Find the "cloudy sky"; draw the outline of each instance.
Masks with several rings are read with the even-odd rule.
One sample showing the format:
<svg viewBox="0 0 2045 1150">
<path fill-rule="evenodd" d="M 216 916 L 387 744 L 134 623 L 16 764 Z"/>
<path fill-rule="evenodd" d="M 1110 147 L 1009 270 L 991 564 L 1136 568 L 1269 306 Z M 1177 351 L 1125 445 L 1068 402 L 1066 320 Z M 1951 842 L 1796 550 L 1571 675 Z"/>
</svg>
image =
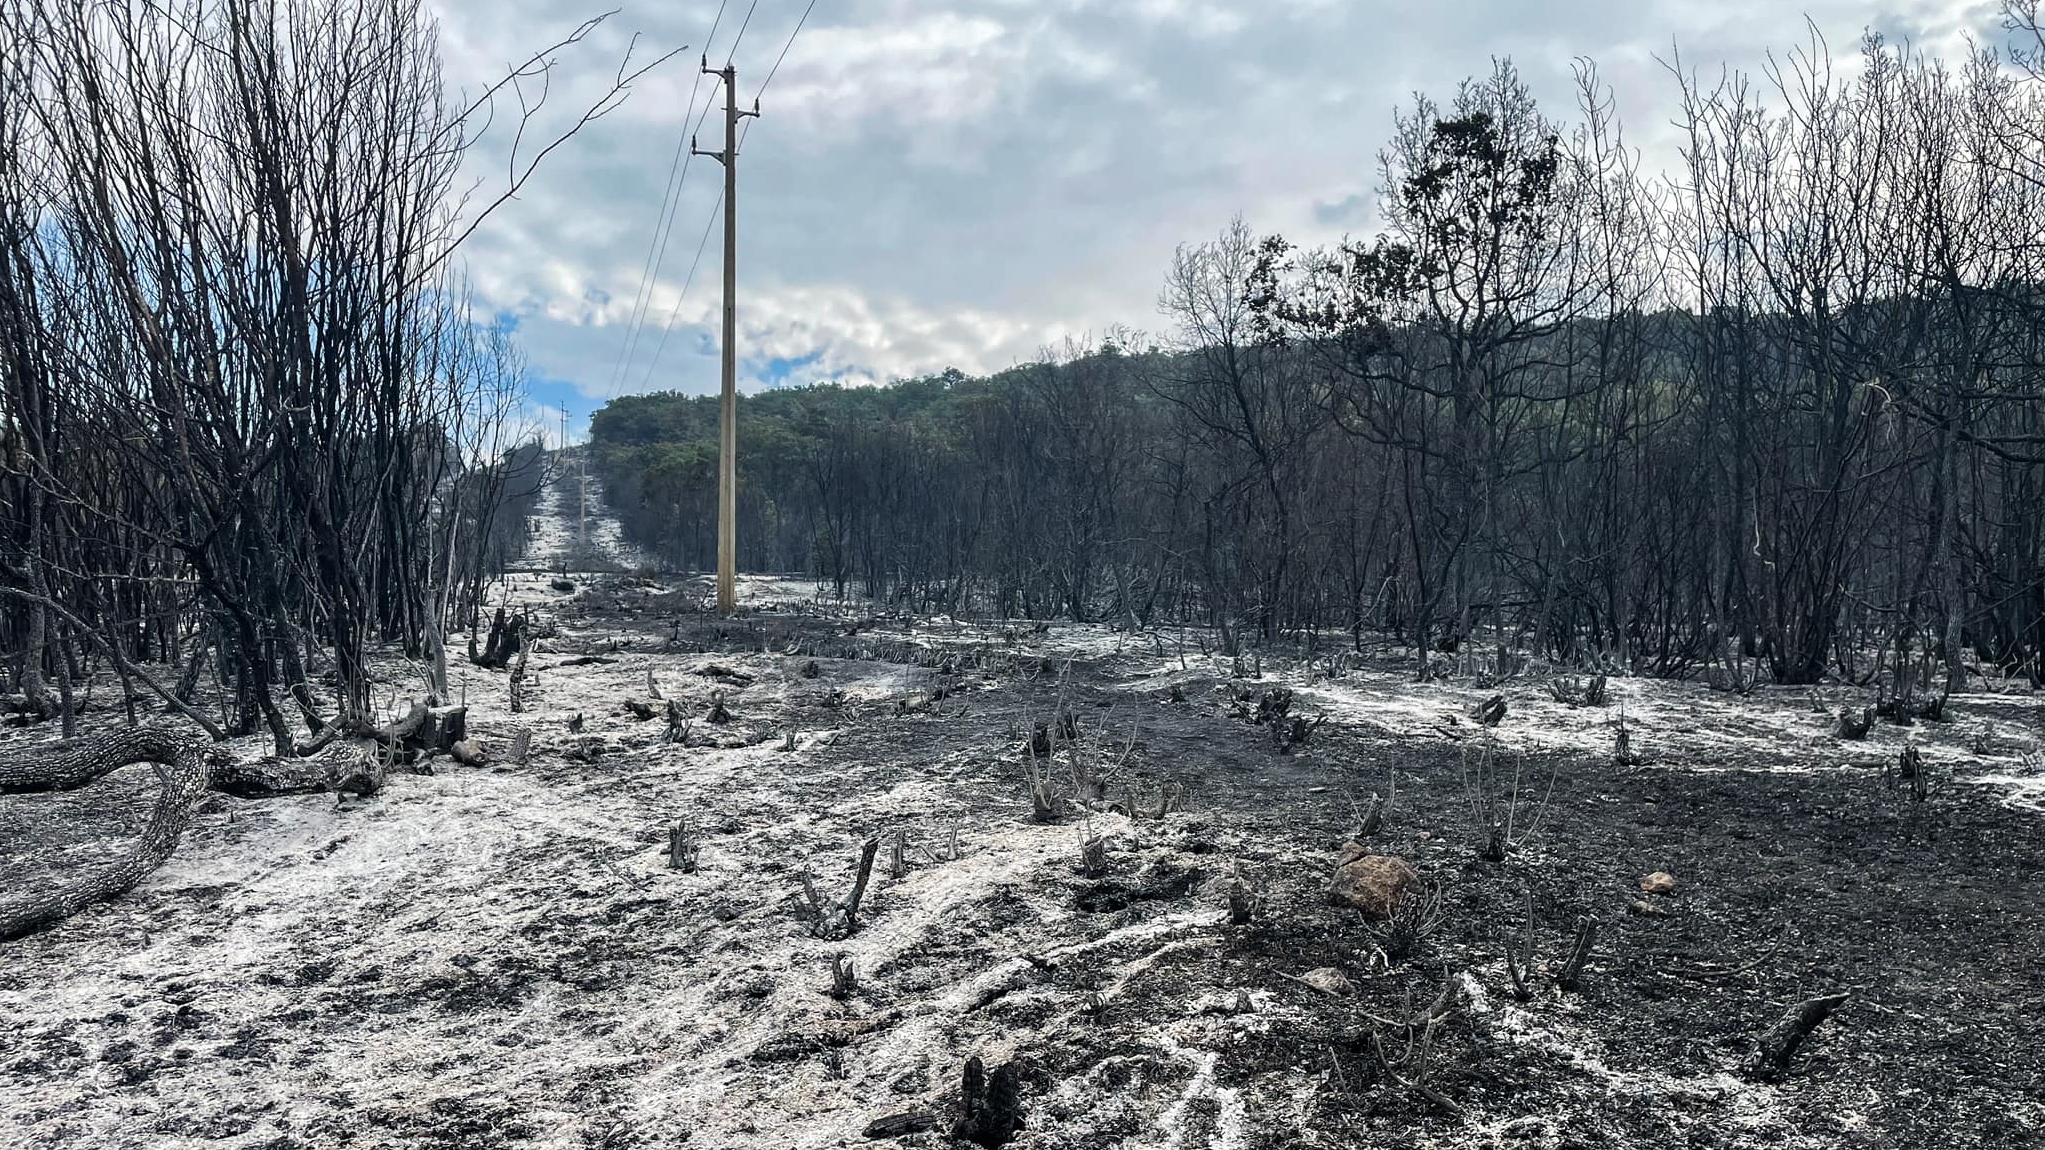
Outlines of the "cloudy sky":
<svg viewBox="0 0 2045 1150">
<path fill-rule="evenodd" d="M 641 57 L 687 44 L 686 52 L 638 83 L 627 103 L 574 138 L 470 243 L 465 258 L 478 303 L 513 321 L 532 368 L 536 406 L 568 406 L 573 438 L 590 412 L 618 392 L 716 390 L 721 229 L 711 230 L 722 174 L 714 160 L 690 161 L 636 343 L 631 322 L 684 121 L 722 95 L 696 65 L 733 59 L 748 103 L 787 45 L 741 153 L 739 207 L 741 388 L 819 381 L 877 382 L 954 367 L 975 372 L 1005 367 L 1052 343 L 1118 326 L 1158 330 L 1157 292 L 1175 245 L 1211 237 L 1239 212 L 1253 228 L 1313 243 L 1373 229 L 1375 155 L 1416 90 L 1446 98 L 1458 80 L 1510 55 L 1553 116 L 1570 114 L 1572 60 L 1589 56 L 1614 90 L 1629 139 L 1657 169 L 1673 158 L 1674 83 L 1663 63 L 1679 47 L 1685 65 L 1715 75 L 1721 65 L 1749 69 L 1807 41 L 1806 15 L 1842 58 L 1866 30 L 1947 52 L 1996 34 L 1993 0 L 1811 0 L 1803 10 L 1777 0 L 954 0 L 819 0 L 793 42 L 789 37 L 809 0 L 729 0 L 711 37 L 718 0 L 629 1 L 585 43 L 561 53 L 548 108 L 564 113 L 605 85 L 635 32 Z M 469 90 L 603 9 L 577 0 L 436 0 L 450 85 Z M 501 180 L 506 132 L 486 136 L 474 177 Z M 721 112 L 703 123 L 703 147 L 721 142 Z"/>
</svg>

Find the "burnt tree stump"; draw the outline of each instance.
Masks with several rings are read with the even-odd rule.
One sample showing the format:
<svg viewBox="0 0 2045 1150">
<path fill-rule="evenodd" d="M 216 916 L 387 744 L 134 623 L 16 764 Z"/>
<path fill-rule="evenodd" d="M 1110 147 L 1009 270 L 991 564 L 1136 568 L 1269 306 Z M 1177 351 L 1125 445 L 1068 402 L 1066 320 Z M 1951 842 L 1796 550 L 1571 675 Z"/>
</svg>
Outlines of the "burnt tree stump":
<svg viewBox="0 0 2045 1150">
<path fill-rule="evenodd" d="M 1779 1078 L 1789 1070 L 1796 1052 L 1815 1029 L 1849 999 L 1851 992 L 1839 991 L 1810 999 L 1792 1006 L 1759 1040 L 1747 1067 L 1748 1077 L 1764 1080 Z"/>
</svg>

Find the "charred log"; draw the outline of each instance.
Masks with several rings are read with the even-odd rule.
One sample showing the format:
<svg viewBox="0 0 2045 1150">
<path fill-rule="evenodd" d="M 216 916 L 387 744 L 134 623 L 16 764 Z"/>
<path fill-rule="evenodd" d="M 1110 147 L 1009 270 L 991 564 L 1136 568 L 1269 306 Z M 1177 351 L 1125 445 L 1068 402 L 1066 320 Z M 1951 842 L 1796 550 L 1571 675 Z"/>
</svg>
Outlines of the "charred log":
<svg viewBox="0 0 2045 1150">
<path fill-rule="evenodd" d="M 207 789 L 212 768 L 203 741 L 161 728 L 147 727 L 119 732 L 56 750 L 36 745 L 0 757 L 0 793 L 32 793 L 77 789 L 132 764 L 153 763 L 161 784 L 158 801 L 143 832 L 128 853 L 106 869 L 73 877 L 53 890 L 0 894 L 0 941 L 17 938 L 64 919 L 84 908 L 127 892 L 171 855 Z"/>
</svg>

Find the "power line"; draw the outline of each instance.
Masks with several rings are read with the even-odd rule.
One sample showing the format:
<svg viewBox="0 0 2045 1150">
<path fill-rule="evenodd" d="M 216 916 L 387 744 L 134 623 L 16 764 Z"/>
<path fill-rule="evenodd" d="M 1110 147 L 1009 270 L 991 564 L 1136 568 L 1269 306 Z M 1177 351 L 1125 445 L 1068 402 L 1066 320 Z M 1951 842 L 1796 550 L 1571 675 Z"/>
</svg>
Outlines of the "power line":
<svg viewBox="0 0 2045 1150">
<path fill-rule="evenodd" d="M 642 388 L 650 385 L 653 374 L 672 327 L 686 298 L 707 243 L 708 236 L 718 217 L 718 212 L 723 203 L 724 193 L 721 187 L 711 208 L 704 230 L 681 292 L 663 325 L 661 337 L 641 382 Z M 690 136 L 692 143 L 713 105 L 706 100 Z M 683 164 L 684 177 L 696 152 L 692 145 L 690 159 Z M 651 294 L 649 290 L 648 301 L 650 306 Z"/>
<path fill-rule="evenodd" d="M 816 5 L 817 0 L 810 0 L 808 4 L 764 81 L 756 95 L 756 99 L 763 96 L 793 44 L 794 40 L 801 30 Z"/>
<path fill-rule="evenodd" d="M 719 191 L 681 291 L 662 328 L 662 333 L 641 382 L 642 388 L 649 386 L 673 326 L 685 301 L 723 203 L 723 192 Z M 771 83 L 809 17 L 815 9 L 817 0 L 809 1 L 758 91 L 762 94 Z M 735 52 L 759 0 L 753 0 L 730 49 Z M 700 129 L 712 106 L 707 100 L 698 118 L 696 128 Z M 751 126 L 750 117 L 741 130 L 739 141 L 740 147 Z M 684 179 L 688 164 L 684 162 Z"/>
<path fill-rule="evenodd" d="M 772 82 L 797 37 L 816 6 L 817 0 L 810 0 L 807 5 L 755 96 L 756 105 Z M 740 139 L 741 146 L 752 125 L 749 120 L 741 130 Z"/>
<path fill-rule="evenodd" d="M 657 279 L 672 229 L 674 216 L 678 211 L 690 164 L 684 150 L 689 137 L 685 133 L 678 141 L 662 203 L 657 213 L 654 237 L 649 244 L 649 257 L 642 269 L 642 277 L 635 294 L 634 305 L 629 315 L 624 345 L 606 392 L 613 397 L 625 377 L 643 330 L 646 310 L 650 305 L 652 285 Z M 686 128 L 701 88 L 702 74 L 698 72 L 683 119 Z M 721 0 L 705 43 L 712 43 L 729 0 Z"/>
<path fill-rule="evenodd" d="M 688 173 L 694 157 L 692 148 L 690 155 L 682 161 L 680 179 L 673 201 L 673 207 L 668 211 L 666 226 L 660 237 L 660 260 L 653 265 L 653 273 L 656 280 L 672 230 L 674 217 L 678 214 L 681 202 L 680 188 L 686 185 Z M 628 375 L 629 360 L 644 330 L 644 316 L 652 301 L 652 281 L 646 287 L 644 302 L 639 305 L 639 315 L 634 321 L 636 328 L 631 334 L 626 360 L 622 360 L 613 388 Z M 705 101 L 702 112 L 698 115 L 687 139 L 692 142 L 712 107 L 710 101 Z M 651 369 L 650 365 L 647 373 L 650 379 Z M 663 329 L 663 342 L 667 333 Z"/>
<path fill-rule="evenodd" d="M 758 5 L 758 0 L 752 0 L 745 17 L 731 47 L 728 51 L 727 66 L 731 65 L 732 59 Z"/>
<path fill-rule="evenodd" d="M 614 395 L 634 353 L 650 296 L 650 287 L 663 260 L 672 225 L 673 211 L 679 205 L 681 177 L 677 174 L 686 170 L 686 135 L 677 145 L 660 207 L 656 216 L 656 224 L 628 318 L 623 346 L 606 391 Z M 692 109 L 701 81 L 700 74 L 689 98 Z M 684 125 L 690 117 L 685 112 Z"/>
<path fill-rule="evenodd" d="M 711 211 L 681 292 L 662 329 L 662 334 L 642 381 L 642 387 L 650 384 L 654 370 L 676 319 L 686 299 L 707 243 L 709 236 L 719 217 L 719 211 L 723 203 L 723 192 L 721 188 Z"/>
<path fill-rule="evenodd" d="M 644 328 L 644 320 L 665 254 L 693 155 L 685 150 L 693 133 L 686 131 L 677 143 L 662 201 L 656 216 L 656 226 L 628 320 L 623 347 L 607 389 L 607 397 L 614 397 L 629 370 L 629 366 Z M 695 78 L 683 120 L 687 130 L 702 84 L 702 75 L 700 71 Z M 729 0 L 721 0 L 704 44 L 713 42 Z M 704 106 L 706 116 L 709 106 L 707 101 Z"/>
</svg>

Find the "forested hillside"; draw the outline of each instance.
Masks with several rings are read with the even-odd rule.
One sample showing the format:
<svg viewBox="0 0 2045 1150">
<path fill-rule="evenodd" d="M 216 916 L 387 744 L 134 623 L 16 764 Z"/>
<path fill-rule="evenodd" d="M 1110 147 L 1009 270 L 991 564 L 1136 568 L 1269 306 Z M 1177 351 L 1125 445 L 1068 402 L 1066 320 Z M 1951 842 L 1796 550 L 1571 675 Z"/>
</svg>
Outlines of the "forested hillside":
<svg viewBox="0 0 2045 1150">
<path fill-rule="evenodd" d="M 741 400 L 741 567 L 816 572 L 838 588 L 934 610 L 1201 624 L 1268 638 L 1297 629 L 1384 633 L 1426 649 L 1520 651 L 1676 674 L 1725 659 L 1756 658 L 1778 682 L 1809 683 L 1825 673 L 1955 682 L 1968 656 L 2038 676 L 2045 595 L 2045 340 L 2045 134 L 2037 91 L 1986 58 L 1944 63 L 1870 41 L 1851 77 L 1796 55 L 1771 99 L 1740 85 L 1680 88 L 1687 169 L 1644 174 L 1593 71 L 1580 71 L 1580 103 L 1566 123 L 1544 116 L 1510 65 L 1399 116 L 1382 161 L 1384 231 L 1327 249 L 1307 250 L 1235 222 L 1212 241 L 1182 248 L 1164 276 L 1162 347 L 1122 333 L 981 379 L 948 373 L 868 391 L 823 387 L 759 393 Z M 592 424 L 600 468 L 633 537 L 670 564 L 703 567 L 714 558 L 715 408 L 712 400 L 656 395 L 615 399 Z"/>
</svg>

